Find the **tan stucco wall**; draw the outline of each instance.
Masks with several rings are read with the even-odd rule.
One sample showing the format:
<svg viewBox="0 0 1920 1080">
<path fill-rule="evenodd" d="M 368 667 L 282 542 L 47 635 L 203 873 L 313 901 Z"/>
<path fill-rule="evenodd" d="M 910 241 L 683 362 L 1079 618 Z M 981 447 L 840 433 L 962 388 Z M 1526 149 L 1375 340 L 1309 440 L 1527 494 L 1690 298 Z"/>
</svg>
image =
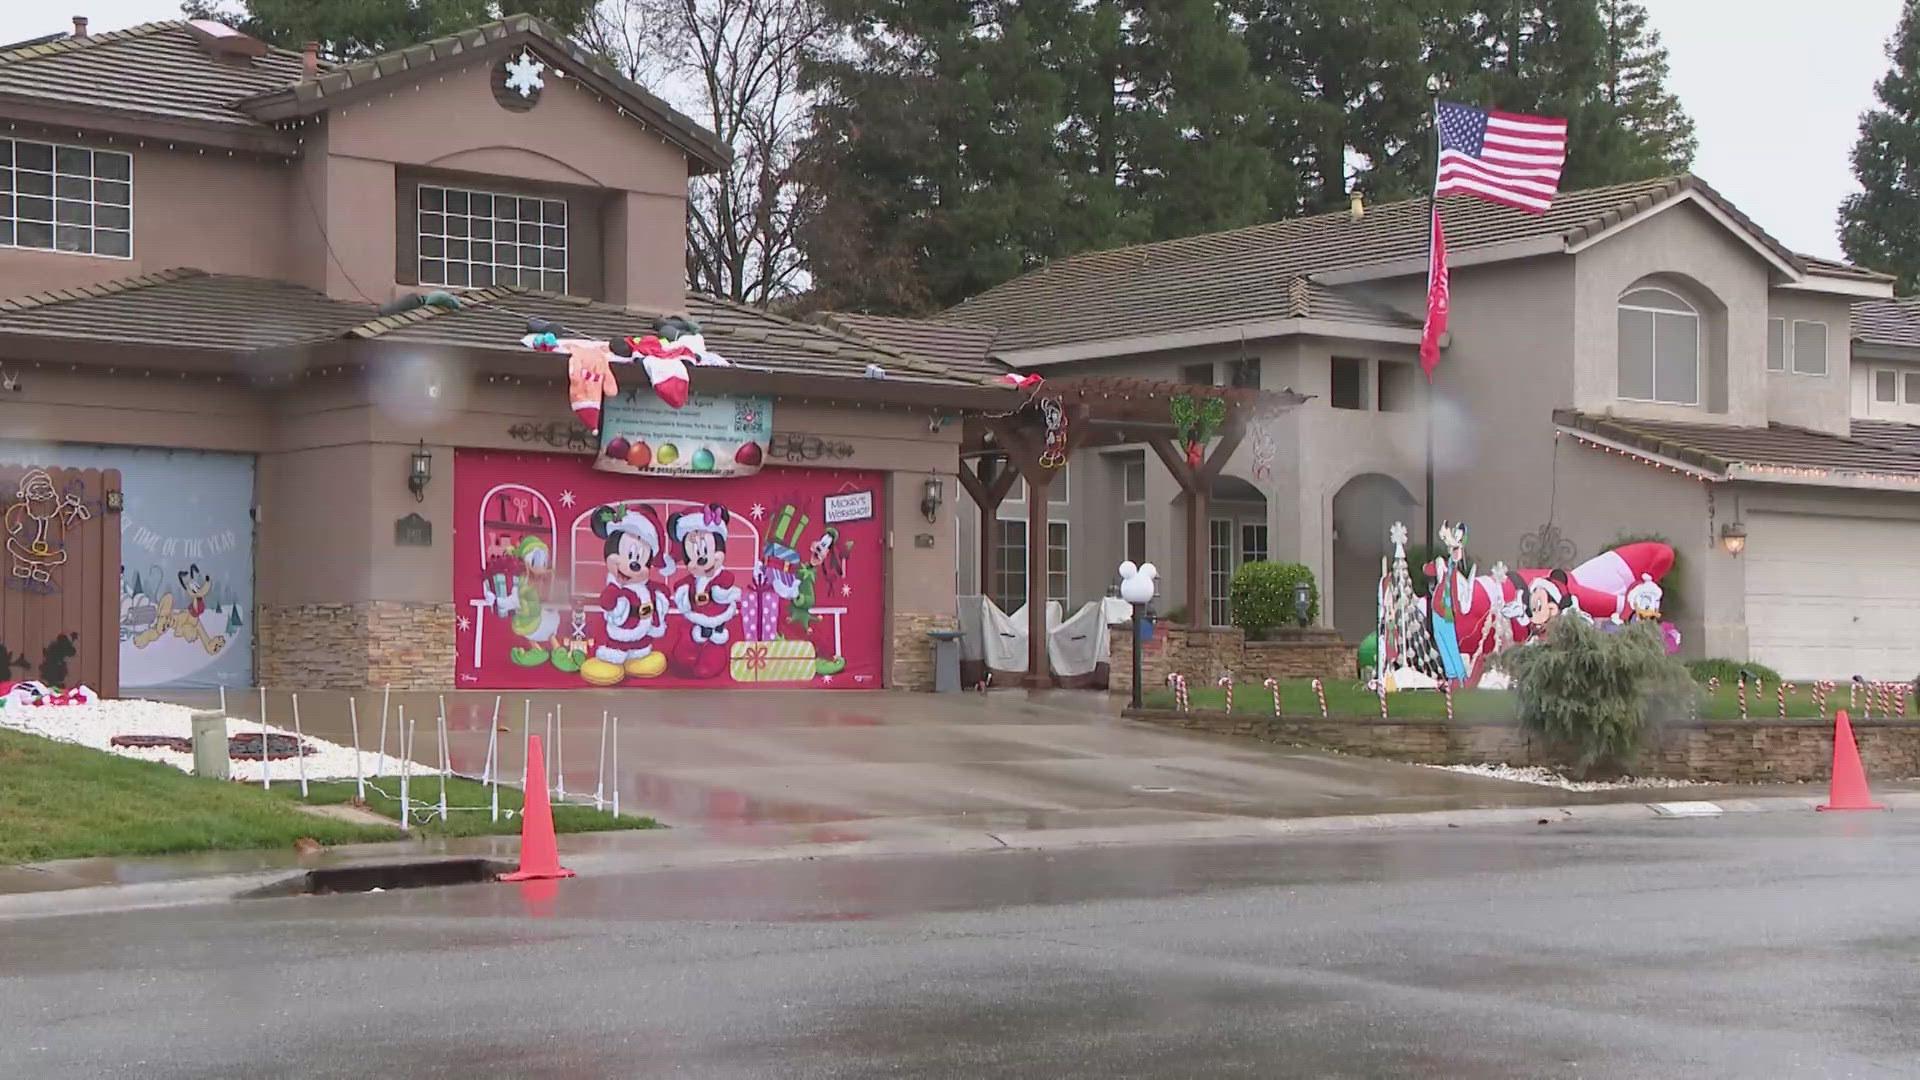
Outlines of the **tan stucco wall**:
<svg viewBox="0 0 1920 1080">
<path fill-rule="evenodd" d="M 1652 419 L 1756 425 L 1767 421 L 1765 362 L 1770 268 L 1762 258 L 1691 202 L 1656 213 L 1578 254 L 1574 261 L 1577 278 L 1570 342 L 1574 363 L 1574 407 Z M 1708 324 L 1701 362 L 1704 369 L 1702 404 L 1692 407 L 1620 400 L 1618 393 L 1618 298 L 1632 287 L 1648 278 L 1682 292 L 1701 309 Z"/>
<path fill-rule="evenodd" d="M 1895 371 L 1898 382 L 1897 395 L 1908 373 L 1920 373 L 1920 356 L 1896 359 L 1891 351 L 1877 353 L 1866 350 L 1856 350 L 1848 378 L 1848 394 L 1851 416 L 1862 418 L 1920 424 L 1920 404 L 1884 403 L 1873 399 L 1873 372 L 1882 369 Z"/>
<path fill-rule="evenodd" d="M 13 248 L 0 250 L 0 297 L 8 297 L 187 266 L 220 273 L 280 277 L 289 272 L 284 243 L 292 167 L 284 163 L 217 151 L 169 150 L 162 144 L 68 138 L 50 141 L 133 154 L 133 245 L 130 259 Z"/>
<path fill-rule="evenodd" d="M 1769 318 L 1783 318 L 1785 332 L 1791 340 L 1794 320 L 1818 321 L 1827 325 L 1826 375 L 1797 374 L 1793 369 L 1797 357 L 1790 356 L 1786 372 L 1765 372 L 1767 418 L 1771 421 L 1801 426 L 1846 436 L 1851 416 L 1852 381 L 1849 373 L 1850 307 L 1853 298 L 1774 290 L 1769 297 Z M 1766 340 L 1763 335 L 1759 356 L 1764 370 Z"/>
</svg>

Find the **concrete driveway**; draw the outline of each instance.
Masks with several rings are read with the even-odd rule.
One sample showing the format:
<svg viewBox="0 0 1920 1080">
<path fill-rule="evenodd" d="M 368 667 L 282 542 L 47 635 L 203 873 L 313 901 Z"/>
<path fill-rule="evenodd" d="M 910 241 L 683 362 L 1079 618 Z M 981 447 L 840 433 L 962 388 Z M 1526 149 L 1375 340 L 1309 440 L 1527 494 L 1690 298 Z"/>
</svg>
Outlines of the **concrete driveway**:
<svg viewBox="0 0 1920 1080">
<path fill-rule="evenodd" d="M 617 719 L 622 811 L 652 814 L 670 825 L 727 831 L 895 821 L 969 830 L 1131 827 L 1190 822 L 1582 802 L 1568 792 L 1423 768 L 1170 730 L 1115 717 L 1105 695 L 1072 693 L 935 695 L 885 692 L 582 691 L 500 695 L 500 739 L 508 776 L 518 775 L 524 717 L 543 735 L 553 713 L 560 733 L 547 755 L 562 762 L 567 795 L 593 795 L 601 759 L 602 711 Z M 494 693 L 446 694 L 454 769 L 478 776 L 485 760 Z M 345 693 L 301 693 L 301 712 L 306 731 L 344 742 L 350 738 Z M 390 709 L 418 720 L 415 760 L 432 758 L 438 695 L 395 692 Z M 357 696 L 364 746 L 377 740 L 383 696 L 374 691 Z M 271 722 L 289 723 L 289 696 L 274 691 L 268 705 Z M 234 715 L 255 717 L 257 697 L 239 691 L 230 696 Z"/>
</svg>

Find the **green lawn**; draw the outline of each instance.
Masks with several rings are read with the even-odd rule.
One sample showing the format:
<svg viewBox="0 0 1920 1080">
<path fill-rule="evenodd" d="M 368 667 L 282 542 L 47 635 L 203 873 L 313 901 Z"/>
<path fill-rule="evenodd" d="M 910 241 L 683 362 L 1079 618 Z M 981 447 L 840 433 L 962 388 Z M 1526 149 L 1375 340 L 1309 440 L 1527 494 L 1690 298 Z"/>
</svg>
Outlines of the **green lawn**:
<svg viewBox="0 0 1920 1080">
<path fill-rule="evenodd" d="M 423 820 L 427 806 L 437 808 L 440 798 L 439 777 L 418 777 L 409 781 L 408 798 L 413 809 L 414 833 L 435 837 L 456 837 L 517 834 L 520 830 L 521 793 L 517 788 L 501 785 L 499 796 L 502 817 L 497 823 L 490 818 L 490 789 L 476 781 L 455 777 L 447 782 L 447 799 L 450 811 L 448 820 Z M 623 814 L 617 818 L 605 811 L 569 804 L 554 803 L 552 808 L 556 833 L 662 828 L 653 818 Z M 368 809 L 397 821 L 400 811 L 398 778 L 389 776 L 368 783 Z M 310 784 L 307 802 L 317 805 L 348 803 L 356 796 L 356 785 L 351 781 L 331 781 Z M 288 799 L 298 798 L 298 783 L 274 784 L 273 794 Z"/>
<path fill-rule="evenodd" d="M 279 797 L 252 786 L 194 777 L 167 765 L 136 760 L 0 728 L 0 864 L 93 856 L 161 854 L 221 849 L 286 848 L 303 836 L 328 844 L 397 839 L 398 830 L 334 822 L 298 812 Z"/>
<path fill-rule="evenodd" d="M 1351 719 L 1378 718 L 1379 698 L 1358 680 L 1327 680 L 1323 686 L 1330 716 Z M 1460 719 L 1513 719 L 1516 714 L 1515 695 L 1501 691 L 1460 690 L 1453 694 L 1454 716 Z M 1445 718 L 1445 702 L 1440 692 L 1412 691 L 1387 695 L 1388 716 L 1393 719 L 1431 720 Z M 1281 684 L 1283 714 L 1292 717 L 1317 717 L 1320 711 L 1310 680 L 1289 680 Z M 1737 690 L 1724 685 L 1712 696 L 1701 686 L 1701 717 L 1709 719 L 1737 719 L 1741 716 Z M 1271 715 L 1273 710 L 1271 691 L 1257 684 L 1238 684 L 1234 689 L 1234 712 Z M 1748 690 L 1748 716 L 1754 720 L 1779 717 L 1777 688 L 1769 683 L 1761 694 Z M 1225 707 L 1224 690 L 1214 685 L 1189 685 L 1190 708 L 1217 712 Z M 1798 687 L 1788 696 L 1788 719 L 1816 719 L 1810 688 Z M 1143 705 L 1155 709 L 1174 709 L 1175 699 L 1172 691 L 1159 687 L 1143 694 Z M 1848 705 L 1847 688 L 1843 683 L 1827 697 L 1825 716 Z M 1909 716 L 1920 715 L 1920 702 L 1908 701 Z"/>
</svg>

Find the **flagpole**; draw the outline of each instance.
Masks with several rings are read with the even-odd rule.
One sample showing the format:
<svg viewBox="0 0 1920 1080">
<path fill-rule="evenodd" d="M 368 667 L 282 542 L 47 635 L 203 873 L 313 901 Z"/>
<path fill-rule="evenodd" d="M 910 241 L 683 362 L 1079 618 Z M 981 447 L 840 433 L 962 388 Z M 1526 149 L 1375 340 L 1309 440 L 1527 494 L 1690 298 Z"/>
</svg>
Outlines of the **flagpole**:
<svg viewBox="0 0 1920 1080">
<path fill-rule="evenodd" d="M 1436 542 L 1434 445 L 1435 411 L 1434 380 L 1429 372 L 1425 419 L 1424 507 L 1425 511 L 1428 557 L 1432 557 Z M 1426 227 L 1429 243 L 1429 290 L 1431 290 L 1435 255 L 1434 219 L 1437 212 L 1437 188 L 1439 180 L 1441 141 L 1438 106 L 1441 87 L 1438 75 L 1430 75 L 1427 85 L 1430 101 L 1429 115 L 1433 130 L 1434 182 L 1429 191 Z"/>
</svg>

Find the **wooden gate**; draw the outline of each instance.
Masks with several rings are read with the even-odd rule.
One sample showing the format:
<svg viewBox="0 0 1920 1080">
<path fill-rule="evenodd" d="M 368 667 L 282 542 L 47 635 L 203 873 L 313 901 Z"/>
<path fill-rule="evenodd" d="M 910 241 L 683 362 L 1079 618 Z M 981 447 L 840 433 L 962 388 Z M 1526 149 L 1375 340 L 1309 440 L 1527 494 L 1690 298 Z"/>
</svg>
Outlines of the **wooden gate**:
<svg viewBox="0 0 1920 1080">
<path fill-rule="evenodd" d="M 7 668 L 0 682 L 34 679 L 55 686 L 87 685 L 103 696 L 117 696 L 119 691 L 120 517 L 122 493 L 120 471 L 0 465 L 0 576 L 0 655 Z"/>
</svg>

